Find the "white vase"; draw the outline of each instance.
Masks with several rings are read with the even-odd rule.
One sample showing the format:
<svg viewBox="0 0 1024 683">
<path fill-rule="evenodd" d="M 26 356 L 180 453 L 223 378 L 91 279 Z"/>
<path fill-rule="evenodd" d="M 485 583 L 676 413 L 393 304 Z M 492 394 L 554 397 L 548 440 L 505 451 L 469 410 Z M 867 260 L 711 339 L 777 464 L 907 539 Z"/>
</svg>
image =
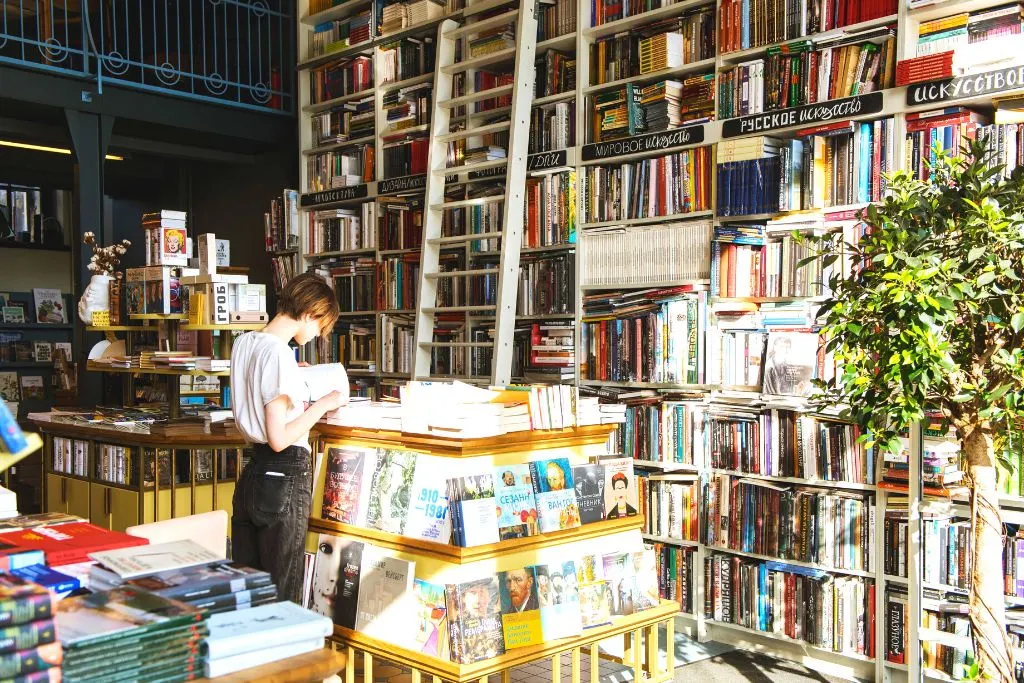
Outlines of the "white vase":
<svg viewBox="0 0 1024 683">
<path fill-rule="evenodd" d="M 110 283 L 113 278 L 106 274 L 93 274 L 78 304 L 78 312 L 80 320 L 89 325 L 92 321 L 92 315 L 94 311 L 104 311 L 109 310 L 109 297 Z"/>
</svg>

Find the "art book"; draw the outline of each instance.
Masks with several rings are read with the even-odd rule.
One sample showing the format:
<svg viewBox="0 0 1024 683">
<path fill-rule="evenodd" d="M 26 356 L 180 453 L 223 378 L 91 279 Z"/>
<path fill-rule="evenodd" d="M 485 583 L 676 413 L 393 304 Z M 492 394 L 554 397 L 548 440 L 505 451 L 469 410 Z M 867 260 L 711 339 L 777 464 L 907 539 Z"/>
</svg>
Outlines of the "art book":
<svg viewBox="0 0 1024 683">
<path fill-rule="evenodd" d="M 597 463 L 589 463 L 573 467 L 574 488 L 579 509 L 581 524 L 588 524 L 604 519 L 604 493 L 606 484 L 603 464 Z"/>
<path fill-rule="evenodd" d="M 633 598 L 634 611 L 641 611 L 653 608 L 659 604 L 660 596 L 658 581 L 658 575 L 657 560 L 655 552 L 651 547 L 641 551 L 631 553 L 632 571 L 635 578 L 635 592 Z"/>
<path fill-rule="evenodd" d="M 39 288 L 33 288 L 34 307 L 36 314 L 36 322 L 47 324 L 60 324 L 68 322 L 63 298 L 60 289 Z"/>
<path fill-rule="evenodd" d="M 762 392 L 766 394 L 800 396 L 808 396 L 814 391 L 811 381 L 814 377 L 818 359 L 819 335 L 814 332 L 785 332 L 771 331 L 768 337 Z"/>
<path fill-rule="evenodd" d="M 572 469 L 567 458 L 534 461 L 529 463 L 537 505 L 540 531 L 543 533 L 580 527 L 579 511 L 573 484 Z"/>
<path fill-rule="evenodd" d="M 636 592 L 636 578 L 632 571 L 632 558 L 630 553 L 611 553 L 603 556 L 603 573 L 611 594 L 611 614 L 617 616 L 633 614 L 635 610 L 633 599 Z"/>
<path fill-rule="evenodd" d="M 541 625 L 544 641 L 579 635 L 583 631 L 576 570 L 574 561 L 534 566 L 539 587 L 539 594 Z"/>
<path fill-rule="evenodd" d="M 502 628 L 505 648 L 509 649 L 539 644 L 545 641 L 541 627 L 540 601 L 536 573 L 533 567 L 498 572 L 498 582 L 500 594 Z"/>
<path fill-rule="evenodd" d="M 605 480 L 604 503 L 604 518 L 609 519 L 616 519 L 637 515 L 638 502 L 636 481 L 633 469 L 633 462 L 631 458 L 616 458 L 603 460 Z"/>
<path fill-rule="evenodd" d="M 45 384 L 42 376 L 30 376 L 24 375 L 20 377 L 21 389 L 21 393 L 23 400 L 45 400 Z"/>
<path fill-rule="evenodd" d="M 315 562 L 310 609 L 315 612 L 331 618 L 335 624 L 355 630 L 361 576 L 362 558 L 364 547 L 361 542 L 343 539 L 329 534 L 320 534 Z"/>
<path fill-rule="evenodd" d="M 416 465 L 416 454 L 408 451 L 387 449 L 378 452 L 377 461 L 371 485 L 366 516 L 366 527 L 402 535 L 408 514 L 411 491 Z"/>
<path fill-rule="evenodd" d="M 412 486 L 408 515 L 403 535 L 445 544 L 451 541 L 451 519 L 447 490 L 447 475 L 446 466 L 450 461 L 444 458 L 417 453 L 416 458 L 417 464 Z"/>
<path fill-rule="evenodd" d="M 355 629 L 385 641 L 391 641 L 408 626 L 408 599 L 411 595 L 415 570 L 415 562 L 385 555 L 382 550 L 369 546 L 363 551 L 358 594 Z"/>
<path fill-rule="evenodd" d="M 322 512 L 323 519 L 345 523 L 357 526 L 365 526 L 371 478 L 376 466 L 376 449 L 353 447 L 329 447 L 327 451 L 326 475 L 325 479 Z"/>
<path fill-rule="evenodd" d="M 427 582 L 419 579 L 414 579 L 413 587 L 414 609 L 416 621 L 413 636 L 413 644 L 411 649 L 446 660 L 450 658 L 447 611 L 444 586 Z"/>
<path fill-rule="evenodd" d="M 499 542 L 497 509 L 494 493 L 493 475 L 489 473 L 469 475 L 448 480 L 448 494 L 453 526 L 453 541 L 462 548 Z"/>
<path fill-rule="evenodd" d="M 536 505 L 530 469 L 527 463 L 495 467 L 495 495 L 498 508 L 498 524 L 499 538 L 503 540 L 539 534 Z"/>
<path fill-rule="evenodd" d="M 466 583 L 446 585 L 446 597 L 451 655 L 451 661 L 462 664 L 468 664 L 502 655 L 505 651 L 502 626 L 498 579 L 493 575 Z"/>
</svg>

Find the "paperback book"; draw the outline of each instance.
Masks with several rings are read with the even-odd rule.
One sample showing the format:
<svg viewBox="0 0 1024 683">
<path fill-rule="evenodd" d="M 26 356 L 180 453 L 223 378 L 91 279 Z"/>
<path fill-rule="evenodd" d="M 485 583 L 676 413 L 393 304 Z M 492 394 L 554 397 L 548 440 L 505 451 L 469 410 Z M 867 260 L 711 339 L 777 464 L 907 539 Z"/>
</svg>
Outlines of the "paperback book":
<svg viewBox="0 0 1024 683">
<path fill-rule="evenodd" d="M 616 458 L 602 461 L 605 477 L 605 488 L 604 515 L 606 519 L 617 519 L 636 515 L 638 508 L 638 499 L 632 459 L 628 458 Z"/>
<path fill-rule="evenodd" d="M 403 533 L 405 537 L 416 538 L 446 544 L 450 542 L 452 518 L 450 513 L 446 481 L 447 475 L 444 459 L 424 454 L 416 454 L 417 464 L 412 484 L 408 515 Z"/>
<path fill-rule="evenodd" d="M 327 449 L 327 459 L 322 514 L 323 519 L 361 526 L 365 526 L 366 515 L 369 498 L 369 484 L 376 467 L 376 449 L 351 447 L 332 447 Z"/>
<path fill-rule="evenodd" d="M 567 457 L 554 459 L 534 461 L 529 464 L 537 503 L 539 524 L 542 533 L 580 527 L 580 515 L 573 484 L 572 469 Z"/>
<path fill-rule="evenodd" d="M 371 545 L 363 551 L 357 602 L 357 609 L 355 629 L 382 640 L 390 640 L 406 629 L 408 609 L 407 597 L 412 593 L 415 562 L 385 555 Z"/>
<path fill-rule="evenodd" d="M 448 480 L 448 495 L 453 523 L 453 540 L 457 546 L 467 547 L 499 542 L 497 509 L 494 491 L 493 475 L 489 473 L 461 477 Z"/>
<path fill-rule="evenodd" d="M 361 542 L 347 540 L 328 534 L 319 534 L 318 549 L 315 561 L 310 609 L 317 613 L 331 618 L 335 624 L 354 630 L 356 626 L 362 562 L 364 546 Z"/>
<path fill-rule="evenodd" d="M 501 540 L 530 536 L 538 533 L 537 512 L 530 468 L 527 464 L 518 464 L 495 467 L 495 495 L 498 508 L 498 531 Z"/>
<path fill-rule="evenodd" d="M 544 642 L 581 634 L 583 627 L 575 561 L 534 566 L 540 588 L 539 593 L 541 628 Z"/>
<path fill-rule="evenodd" d="M 447 611 L 444 586 L 427 582 L 419 579 L 414 579 L 413 586 L 416 620 L 413 638 L 413 650 L 435 656 L 447 661 L 450 656 Z"/>
<path fill-rule="evenodd" d="M 446 585 L 446 594 L 451 654 L 452 661 L 462 664 L 469 664 L 498 656 L 505 652 L 502 626 L 498 579 L 494 575 L 466 583 Z"/>
<path fill-rule="evenodd" d="M 403 533 L 410 503 L 410 494 L 416 466 L 416 453 L 400 450 L 378 451 L 377 461 L 370 490 L 366 520 L 366 527 L 398 534 Z"/>
<path fill-rule="evenodd" d="M 497 573 L 500 593 L 502 629 L 506 649 L 518 648 L 541 643 L 545 641 L 541 625 L 540 598 L 536 571 L 532 566 Z"/>
<path fill-rule="evenodd" d="M 605 478 L 604 465 L 599 463 L 590 463 L 573 467 L 574 488 L 579 509 L 581 524 L 588 524 L 604 519 L 605 498 L 604 494 L 606 485 Z"/>
</svg>

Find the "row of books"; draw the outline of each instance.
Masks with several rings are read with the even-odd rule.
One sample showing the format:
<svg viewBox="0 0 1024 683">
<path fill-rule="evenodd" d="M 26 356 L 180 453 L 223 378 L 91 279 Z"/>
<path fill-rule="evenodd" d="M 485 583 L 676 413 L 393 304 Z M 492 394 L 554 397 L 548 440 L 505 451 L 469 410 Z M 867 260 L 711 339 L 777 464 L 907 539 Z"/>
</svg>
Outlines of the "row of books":
<svg viewBox="0 0 1024 683">
<path fill-rule="evenodd" d="M 719 45 L 721 53 L 726 53 L 788 41 L 838 28 L 893 15 L 897 12 L 898 0 L 767 0 L 761 3 L 754 0 L 725 0 L 720 9 Z"/>
<path fill-rule="evenodd" d="M 664 538 L 679 540 L 697 541 L 699 537 L 699 487 L 693 474 L 674 474 L 668 473 L 637 477 L 638 494 L 641 513 L 644 517 L 643 533 Z"/>
<path fill-rule="evenodd" d="M 585 297 L 581 331 L 580 379 L 622 382 L 647 382 L 685 384 L 704 384 L 704 345 L 707 298 L 706 292 L 688 292 L 683 288 L 676 288 L 624 293 L 614 292 Z"/>
<path fill-rule="evenodd" d="M 423 234 L 423 215 L 424 203 L 422 197 L 382 197 L 377 200 L 378 206 L 379 245 L 382 250 L 416 249 L 421 245 Z"/>
<path fill-rule="evenodd" d="M 691 614 L 695 613 L 694 568 L 695 548 L 681 547 L 668 544 L 652 543 L 651 546 L 654 552 L 657 563 L 658 585 L 661 598 L 678 603 L 683 614 Z"/>
<path fill-rule="evenodd" d="M 704 613 L 707 618 L 808 643 L 813 646 L 840 653 L 874 657 L 875 583 L 865 578 L 828 575 L 824 572 L 781 562 L 763 561 L 713 553 L 704 563 Z"/>
<path fill-rule="evenodd" d="M 577 4 L 571 0 L 550 0 L 538 7 L 537 14 L 538 31 L 537 36 L 537 43 L 564 35 L 575 31 L 577 27 Z"/>
<path fill-rule="evenodd" d="M 1000 151 L 1006 154 L 1008 145 L 1013 158 L 1018 145 L 1015 126 L 988 126 L 988 116 L 960 107 L 943 109 L 907 114 L 906 125 L 905 154 L 908 168 L 920 179 L 927 180 L 931 173 L 931 167 L 940 151 L 958 154 L 964 145 L 977 138 L 979 134 L 989 135 L 990 146 L 998 155 Z M 1012 130 L 1013 134 L 1008 142 L 1006 134 Z"/>
<path fill-rule="evenodd" d="M 640 396 L 613 400 L 622 400 L 625 406 L 624 421 L 616 430 L 611 438 L 616 451 L 634 459 L 637 463 L 682 464 L 695 465 L 695 454 L 704 452 L 705 406 L 699 400 L 674 400 L 665 398 L 654 391 L 631 392 Z"/>
<path fill-rule="evenodd" d="M 374 145 L 361 144 L 341 150 L 324 152 L 309 155 L 307 159 L 307 192 L 315 192 L 352 186 L 372 181 L 374 177 Z"/>
<path fill-rule="evenodd" d="M 339 322 L 329 334 L 319 335 L 313 344 L 310 362 L 317 364 L 332 363 L 341 363 L 347 368 L 363 371 L 375 371 L 377 362 L 376 343 L 377 337 L 374 323 L 357 320 L 344 320 Z"/>
<path fill-rule="evenodd" d="M 406 451 L 350 447 L 328 447 L 322 515 L 325 519 L 431 541 L 469 547 L 576 527 L 588 523 L 637 514 L 637 494 L 631 459 L 616 459 L 572 467 L 566 458 L 538 461 L 521 465 L 507 465 L 454 477 L 440 458 Z M 530 423 L 531 419 L 527 405 L 499 419 Z M 486 422 L 487 416 L 476 418 Z"/>
<path fill-rule="evenodd" d="M 438 585 L 416 577 L 416 562 L 388 556 L 372 545 L 321 533 L 313 566 L 310 609 L 331 618 L 335 624 L 408 649 L 465 665 L 496 657 L 508 651 L 582 634 L 585 629 L 610 623 L 615 616 L 633 614 L 656 606 L 659 602 L 656 559 L 653 550 L 587 555 L 507 570 L 454 584 Z M 332 599 L 322 587 L 336 585 L 347 587 Z"/>
<path fill-rule="evenodd" d="M 948 633 L 958 636 L 960 641 L 969 644 L 971 631 L 968 607 L 964 599 L 955 600 L 951 595 L 925 589 L 922 601 L 921 628 Z M 916 648 L 908 648 L 907 637 L 909 630 L 909 620 L 916 617 L 910 613 L 908 595 L 902 587 L 893 586 L 886 589 L 885 637 L 886 647 L 885 657 L 887 661 L 902 664 L 907 663 L 908 656 L 916 656 Z M 971 678 L 971 670 L 975 668 L 973 650 L 969 647 L 959 648 L 952 644 L 956 639 L 951 638 L 942 643 L 931 639 L 921 641 L 921 665 L 934 677 L 936 673 L 952 680 L 967 680 Z"/>
<path fill-rule="evenodd" d="M 972 537 L 970 521 L 949 516 L 930 515 L 921 521 L 921 536 L 922 580 L 929 584 L 964 590 L 970 589 L 973 561 L 971 554 Z M 901 506 L 885 510 L 885 568 L 887 574 L 904 577 L 908 577 L 908 549 L 909 535 L 907 510 Z M 1016 545 L 1012 536 L 1004 539 L 1004 574 L 1016 565 Z M 1009 595 L 1017 595 L 1017 590 L 1014 584 Z M 1009 548 L 1013 551 L 1008 554 L 1005 548 Z"/>
<path fill-rule="evenodd" d="M 587 168 L 584 180 L 584 222 L 618 221 L 706 211 L 711 210 L 711 147 L 700 147 L 663 156 L 644 159 L 612 166 L 591 166 Z"/>
<path fill-rule="evenodd" d="M 373 62 L 368 56 L 359 55 L 335 61 L 310 69 L 309 77 L 310 89 L 310 104 L 316 104 L 352 94 L 370 90 L 373 86 Z"/>
<path fill-rule="evenodd" d="M 835 492 L 799 486 L 780 486 L 770 482 L 714 473 L 704 488 L 702 500 L 703 541 L 709 546 L 816 564 L 824 568 L 871 571 L 873 567 L 874 509 L 872 496 L 857 493 Z"/>
<path fill-rule="evenodd" d="M 575 243 L 577 232 L 576 202 L 577 178 L 575 170 L 559 173 L 553 173 L 527 179 L 526 186 L 525 219 L 523 224 L 522 247 L 533 248 Z"/>
<path fill-rule="evenodd" d="M 387 138 L 382 152 L 385 178 L 388 178 L 422 174 L 426 172 L 429 143 L 429 139 L 425 137 L 402 136 L 397 138 Z"/>
<path fill-rule="evenodd" d="M 588 229 L 586 238 L 581 245 L 581 285 L 643 286 L 652 283 L 700 281 L 708 279 L 712 225 L 710 220 L 692 220 L 684 222 L 669 222 L 651 225 L 615 226 Z"/>
<path fill-rule="evenodd" d="M 270 211 L 264 213 L 264 229 L 265 247 L 267 251 L 279 251 L 289 249 L 297 249 L 299 245 L 299 237 L 298 194 L 297 190 L 287 189 L 282 192 L 282 196 L 271 201 Z"/>
<path fill-rule="evenodd" d="M 531 119 L 528 148 L 530 154 L 548 151 L 556 151 L 575 146 L 576 142 L 575 99 L 564 102 L 560 102 L 531 108 Z"/>
<path fill-rule="evenodd" d="M 352 16 L 337 20 L 317 24 L 310 33 L 309 58 L 326 55 L 353 46 L 368 42 L 371 38 L 373 30 L 373 16 L 372 7 Z"/>
<path fill-rule="evenodd" d="M 825 352 L 822 340 L 817 332 L 793 329 L 766 332 L 723 329 L 720 319 L 720 333 L 707 342 L 708 361 L 707 370 L 709 383 L 778 396 L 810 396 L 814 391 L 813 380 L 827 381 L 835 376 L 835 362 L 831 352 Z"/>
<path fill-rule="evenodd" d="M 824 266 L 821 258 L 809 258 L 817 255 L 818 248 L 803 239 L 804 235 L 815 235 L 822 232 L 823 221 L 800 216 L 801 223 L 795 223 L 791 220 L 763 223 L 728 223 L 715 226 L 711 266 L 711 291 L 713 295 L 727 298 L 820 297 L 824 292 L 824 286 L 833 270 L 832 266 Z"/>
<path fill-rule="evenodd" d="M 315 255 L 323 253 L 369 249 L 376 248 L 377 205 L 373 202 L 366 202 L 353 209 L 348 208 L 328 209 L 308 212 L 308 224 L 305 249 L 306 255 Z"/>
<path fill-rule="evenodd" d="M 375 311 L 378 307 L 378 297 L 376 284 L 378 265 L 372 258 L 361 257 L 354 259 L 348 259 L 333 263 L 329 266 L 319 266 L 313 271 L 325 278 L 334 291 L 339 303 L 340 310 L 344 312 Z"/>
<path fill-rule="evenodd" d="M 385 120 L 384 136 L 406 129 L 429 124 L 433 89 L 433 83 L 423 83 L 386 92 L 382 98 L 382 107 Z"/>
<path fill-rule="evenodd" d="M 85 477 L 88 475 L 89 442 L 63 437 L 52 436 L 51 467 L 53 471 Z"/>
<path fill-rule="evenodd" d="M 708 410 L 709 463 L 711 467 L 741 473 L 779 477 L 788 477 L 867 484 L 874 484 L 874 464 L 872 455 L 858 442 L 860 431 L 855 425 L 832 421 L 786 410 L 757 408 L 744 405 L 726 405 L 712 404 Z"/>
<path fill-rule="evenodd" d="M 670 18 L 628 31 L 597 39 L 590 47 L 591 85 L 598 85 L 652 72 L 675 68 L 714 57 L 714 15 L 711 8 L 705 7 L 690 11 L 679 17 Z"/>
<path fill-rule="evenodd" d="M 272 281 L 275 292 L 280 293 L 284 287 L 297 273 L 297 254 L 286 254 L 284 255 L 276 255 L 271 257 Z"/>
<path fill-rule="evenodd" d="M 947 438 L 935 438 L 928 436 L 927 431 L 922 443 L 921 469 L 922 483 L 927 492 L 947 496 L 964 491 L 965 470 L 962 455 L 957 444 Z M 906 487 L 909 479 L 909 440 L 902 437 L 903 446 L 900 453 L 886 453 L 881 474 L 883 483 L 896 487 Z"/>
<path fill-rule="evenodd" d="M 576 86 L 576 61 L 574 56 L 554 50 L 546 50 L 543 54 L 538 56 L 536 62 L 535 97 L 546 97 L 574 90 Z"/>
<path fill-rule="evenodd" d="M 365 98 L 344 103 L 322 112 L 310 115 L 310 123 L 312 131 L 312 138 L 314 145 L 321 145 L 359 139 L 373 135 L 375 126 L 374 97 L 371 93 Z"/>
</svg>

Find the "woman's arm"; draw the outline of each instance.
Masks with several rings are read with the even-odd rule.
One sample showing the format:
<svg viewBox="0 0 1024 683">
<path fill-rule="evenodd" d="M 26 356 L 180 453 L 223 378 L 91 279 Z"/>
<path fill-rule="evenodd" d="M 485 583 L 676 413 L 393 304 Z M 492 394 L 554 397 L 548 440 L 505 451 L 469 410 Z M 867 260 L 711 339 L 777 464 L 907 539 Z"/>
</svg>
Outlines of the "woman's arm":
<svg viewBox="0 0 1024 683">
<path fill-rule="evenodd" d="M 342 392 L 334 391 L 315 402 L 300 415 L 287 423 L 287 413 L 289 402 L 288 396 L 282 395 L 265 405 L 265 415 L 268 444 L 273 451 L 279 452 L 291 445 L 302 435 L 308 433 L 311 429 L 326 413 L 339 407 L 346 403 L 346 398 Z"/>
</svg>

